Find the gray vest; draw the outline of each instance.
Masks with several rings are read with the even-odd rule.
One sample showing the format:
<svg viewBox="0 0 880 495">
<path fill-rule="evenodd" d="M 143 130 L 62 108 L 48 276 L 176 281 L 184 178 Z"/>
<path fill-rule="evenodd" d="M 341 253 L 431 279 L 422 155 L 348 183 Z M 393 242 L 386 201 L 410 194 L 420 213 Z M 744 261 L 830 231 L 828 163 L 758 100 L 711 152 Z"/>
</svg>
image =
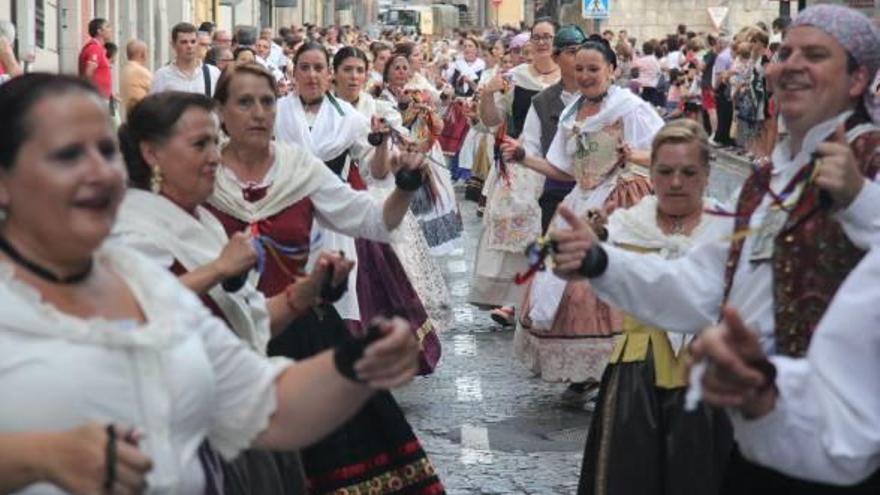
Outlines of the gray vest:
<svg viewBox="0 0 880 495">
<path fill-rule="evenodd" d="M 565 107 L 561 97 L 563 89 L 561 82 L 551 86 L 534 96 L 532 100 L 532 104 L 538 116 L 541 127 L 541 131 L 540 142 L 542 155 L 546 156 L 550 146 L 557 131 L 558 122 Z"/>
<path fill-rule="evenodd" d="M 541 133 L 540 140 L 542 156 L 546 156 L 556 134 L 560 118 L 565 106 L 561 98 L 563 90 L 561 82 L 547 88 L 533 97 L 532 104 L 538 116 L 541 127 Z M 545 193 L 556 193 L 559 200 L 572 189 L 574 182 L 565 182 L 547 178 L 544 189 Z"/>
</svg>

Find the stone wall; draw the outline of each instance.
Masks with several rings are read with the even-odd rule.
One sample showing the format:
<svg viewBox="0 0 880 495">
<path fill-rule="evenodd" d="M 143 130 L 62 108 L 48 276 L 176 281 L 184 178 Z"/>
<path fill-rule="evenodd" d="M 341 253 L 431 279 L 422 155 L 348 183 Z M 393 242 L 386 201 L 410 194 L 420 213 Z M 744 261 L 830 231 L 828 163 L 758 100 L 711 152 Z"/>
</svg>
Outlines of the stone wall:
<svg viewBox="0 0 880 495">
<path fill-rule="evenodd" d="M 762 21 L 769 25 L 779 12 L 778 2 L 765 0 L 610 0 L 610 19 L 600 22 L 600 30 L 610 29 L 616 32 L 625 28 L 631 36 L 635 36 L 639 42 L 652 38 L 660 38 L 674 31 L 678 24 L 686 24 L 689 30 L 697 32 L 717 32 L 707 9 L 709 7 L 728 6 L 729 12 L 721 28 L 734 32 L 743 27 Z M 591 32 L 594 28 L 594 21 L 581 18 L 581 1 L 560 6 L 560 20 L 563 24 L 576 23 Z"/>
</svg>

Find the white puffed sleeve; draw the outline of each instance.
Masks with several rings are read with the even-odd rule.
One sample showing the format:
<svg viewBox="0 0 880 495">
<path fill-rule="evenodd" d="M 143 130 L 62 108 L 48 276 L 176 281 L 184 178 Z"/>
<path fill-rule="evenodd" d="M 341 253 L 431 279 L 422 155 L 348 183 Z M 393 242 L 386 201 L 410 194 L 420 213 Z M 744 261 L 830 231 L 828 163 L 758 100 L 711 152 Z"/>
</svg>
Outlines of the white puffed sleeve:
<svg viewBox="0 0 880 495">
<path fill-rule="evenodd" d="M 228 460 L 234 459 L 239 452 L 250 447 L 258 435 L 266 429 L 277 406 L 275 385 L 278 377 L 293 362 L 285 358 L 266 358 L 259 355 L 248 347 L 230 331 L 222 321 L 212 316 L 203 308 L 203 315 L 198 319 L 202 322 L 198 327 L 215 379 L 214 398 L 212 406 L 212 420 L 207 434 L 212 445 Z"/>
<path fill-rule="evenodd" d="M 642 102 L 631 111 L 626 113 L 623 118 L 624 136 L 624 141 L 634 149 L 639 150 L 650 150 L 653 138 L 664 125 L 664 121 L 649 104 Z"/>
<path fill-rule="evenodd" d="M 170 269 L 173 265 L 175 260 L 175 256 L 166 246 L 162 246 L 157 240 L 144 233 L 137 230 L 124 228 L 124 224 L 118 222 L 114 228 L 110 242 L 116 243 L 130 247 L 166 269 Z"/>
<path fill-rule="evenodd" d="M 736 414 L 732 414 L 736 437 L 744 456 L 758 463 L 798 478 L 842 485 L 858 483 L 880 469 L 880 383 L 877 379 L 880 374 L 880 304 L 880 251 L 872 250 L 867 254 L 842 285 L 815 331 L 806 358 L 798 359 L 779 357 L 771 357 L 778 371 L 776 383 L 780 393 L 774 411 L 755 421 L 749 421 Z"/>
<path fill-rule="evenodd" d="M 546 160 L 554 167 L 570 175 L 574 176 L 573 164 L 570 156 L 566 151 L 566 142 L 570 133 L 563 125 L 559 125 L 556 133 L 546 155 Z"/>
<path fill-rule="evenodd" d="M 319 163 L 315 163 L 316 173 L 320 175 L 320 185 L 309 197 L 316 210 L 316 216 L 322 224 L 337 232 L 353 237 L 359 237 L 380 242 L 390 242 L 390 232 L 384 221 L 384 204 L 375 198 L 367 191 L 355 191 L 347 183 L 342 181 L 317 159 Z"/>
</svg>

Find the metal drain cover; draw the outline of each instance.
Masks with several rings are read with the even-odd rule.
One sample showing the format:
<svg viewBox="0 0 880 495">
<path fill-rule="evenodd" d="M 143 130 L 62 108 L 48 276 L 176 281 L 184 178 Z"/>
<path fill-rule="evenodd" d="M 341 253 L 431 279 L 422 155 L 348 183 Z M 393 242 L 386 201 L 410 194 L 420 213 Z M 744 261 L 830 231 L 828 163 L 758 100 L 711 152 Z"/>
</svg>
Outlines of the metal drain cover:
<svg viewBox="0 0 880 495">
<path fill-rule="evenodd" d="M 545 435 L 546 439 L 551 441 L 570 442 L 585 444 L 588 433 L 588 428 L 570 428 L 546 433 Z"/>
</svg>

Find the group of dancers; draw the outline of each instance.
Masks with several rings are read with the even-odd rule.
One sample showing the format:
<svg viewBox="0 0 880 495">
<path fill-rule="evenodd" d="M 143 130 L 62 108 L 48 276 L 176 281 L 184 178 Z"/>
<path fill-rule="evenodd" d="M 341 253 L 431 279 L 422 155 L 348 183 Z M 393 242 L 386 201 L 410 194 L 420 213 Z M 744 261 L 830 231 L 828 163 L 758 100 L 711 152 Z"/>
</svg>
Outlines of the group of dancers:
<svg viewBox="0 0 880 495">
<path fill-rule="evenodd" d="M 776 73 L 768 73 L 789 135 L 779 140 L 772 156 L 760 162 L 735 198 L 707 198 L 711 147 L 703 126 L 688 118 L 665 123 L 651 104 L 613 83 L 618 60 L 607 42 L 596 35 L 588 37 L 575 26 L 558 27 L 550 20 L 538 20 L 531 29 L 532 61 L 479 80 L 479 125 L 473 125 L 465 141 L 488 141 L 490 145 L 464 147 L 457 163 L 468 165 L 480 192 L 483 228 L 476 255 L 470 303 L 488 310 L 500 324 L 515 327 L 514 354 L 526 366 L 546 381 L 569 383 L 562 399 L 593 411 L 578 493 L 658 494 L 663 493 L 868 493 L 878 488 L 877 449 L 866 449 L 853 434 L 853 425 L 835 425 L 850 432 L 826 441 L 845 449 L 834 451 L 822 441 L 803 442 L 804 450 L 774 446 L 786 442 L 783 431 L 773 432 L 743 419 L 767 415 L 773 401 L 801 401 L 804 373 L 783 359 L 803 358 L 828 303 L 871 243 L 864 238 L 876 227 L 862 198 L 874 197 L 878 141 L 877 106 L 870 80 L 876 84 L 878 31 L 865 16 L 843 7 L 821 6 L 800 13 L 782 47 Z M 688 383 L 689 348 L 700 331 L 723 318 L 721 333 L 745 326 L 725 304 L 737 309 L 757 334 L 750 348 L 732 337 L 713 337 L 711 359 L 741 353 L 741 367 L 751 366 L 751 375 L 734 367 L 694 367 Z M 771 413 L 786 428 L 807 434 L 804 421 L 834 421 L 816 413 L 806 420 L 793 410 Z M 819 76 L 836 62 L 846 65 L 848 88 L 837 87 Z M 858 467 L 858 476 L 843 467 L 813 474 L 805 467 L 829 458 Z M 809 57 L 816 46 L 833 46 L 821 60 Z M 776 381 L 777 364 L 794 379 Z M 827 404 L 804 404 L 805 411 L 821 411 Z M 846 448 L 864 453 L 850 461 Z M 853 487 L 832 486 L 845 477 Z M 821 111 L 809 97 L 825 102 Z M 695 345 L 703 357 L 708 344 Z M 777 363 L 764 356 L 783 355 Z M 698 400 L 704 385 L 706 402 Z"/>
<path fill-rule="evenodd" d="M 876 381 L 837 370 L 838 388 L 803 371 L 814 347 L 834 350 L 836 328 L 819 324 L 842 292 L 861 294 L 870 270 L 848 285 L 843 281 L 861 268 L 877 238 L 878 111 L 868 87 L 880 64 L 880 35 L 869 19 L 841 6 L 818 6 L 803 12 L 792 25 L 771 80 L 789 134 L 753 172 L 731 206 L 705 197 L 710 173 L 709 140 L 702 126 L 688 118 L 665 124 L 651 104 L 613 83 L 618 59 L 606 40 L 541 18 L 529 30 L 530 60 L 510 65 L 502 43 L 490 45 L 486 62 L 478 57 L 479 40 L 463 38 L 460 57 L 439 74 L 426 73 L 421 44 L 405 41 L 372 51 L 304 42 L 292 58 L 295 93 L 278 99 L 275 76 L 259 63 L 230 64 L 217 83 L 213 97 L 173 91 L 152 94 L 134 106 L 117 136 L 96 89 L 78 78 L 44 74 L 27 74 L 0 86 L 0 169 L 0 307 L 0 391 L 9 403 L 0 413 L 0 491 L 27 493 L 396 493 L 438 495 L 446 489 L 390 391 L 436 369 L 441 356 L 439 333 L 454 326 L 448 291 L 436 258 L 456 249 L 464 231 L 447 159 L 469 171 L 468 196 L 481 203 L 482 222 L 469 301 L 514 330 L 513 353 L 541 379 L 568 384 L 564 400 L 594 410 L 578 489 L 579 494 L 878 493 L 875 398 L 857 393 Z M 845 411 L 866 427 L 858 430 L 825 411 Z M 816 428 L 790 448 L 786 432 L 806 430 Z M 872 358 L 853 352 L 855 367 L 868 369 Z M 853 309 L 856 327 L 875 303 Z M 721 319 L 704 340 L 699 332 Z"/>
</svg>

